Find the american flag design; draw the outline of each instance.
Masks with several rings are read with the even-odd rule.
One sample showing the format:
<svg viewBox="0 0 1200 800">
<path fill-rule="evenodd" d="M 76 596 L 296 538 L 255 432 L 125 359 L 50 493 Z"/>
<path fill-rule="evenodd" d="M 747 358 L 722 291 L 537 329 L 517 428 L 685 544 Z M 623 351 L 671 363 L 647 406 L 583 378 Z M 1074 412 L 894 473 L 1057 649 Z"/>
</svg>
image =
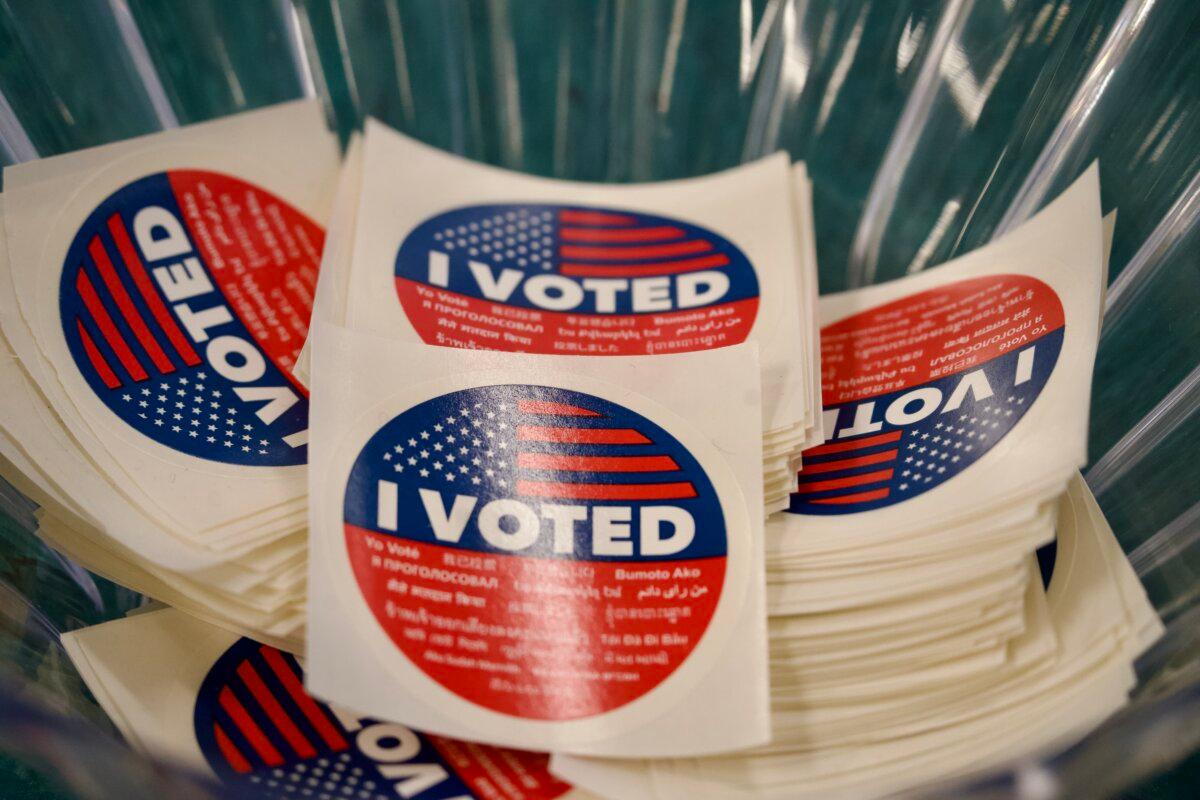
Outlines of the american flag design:
<svg viewBox="0 0 1200 800">
<path fill-rule="evenodd" d="M 351 470 L 343 505 L 348 559 L 367 609 L 400 652 L 440 686 L 481 707 L 518 718 L 560 721 L 592 717 L 623 706 L 653 690 L 683 664 L 705 634 L 723 593 L 728 545 L 722 502 L 699 460 L 668 429 L 621 404 L 591 394 L 540 385 L 499 384 L 454 391 L 417 404 L 392 419 L 368 440 Z"/>
<path fill-rule="evenodd" d="M 627 210 L 540 204 L 498 204 L 463 207 L 444 212 L 420 224 L 404 240 L 395 259 L 397 293 L 409 319 L 425 342 L 488 349 L 590 354 L 620 354 L 694 350 L 737 343 L 747 338 L 757 312 L 759 286 L 752 264 L 735 244 L 715 232 L 679 220 Z"/>
<path fill-rule="evenodd" d="M 803 466 L 788 509 L 793 513 L 821 516 L 856 513 L 893 505 L 935 489 L 953 479 L 993 449 L 1016 427 L 1043 390 L 1057 363 L 1064 333 L 1061 305 L 1048 286 L 1022 276 L 1000 276 L 972 280 L 890 304 L 823 330 L 826 442 L 803 452 Z M 970 355 L 965 364 L 935 373 L 928 352 L 942 353 L 943 336 Z M 973 339 L 946 321 L 963 318 L 969 312 L 989 337 Z M 857 387 L 869 380 L 876 385 L 899 386 L 891 391 L 859 393 Z M 873 354 L 870 361 L 858 356 L 864 351 Z"/>
<path fill-rule="evenodd" d="M 417 541 L 438 542 L 428 524 L 418 490 L 425 489 L 440 493 L 448 508 L 457 493 L 478 498 L 479 507 L 493 499 L 516 499 L 532 505 L 547 503 L 635 507 L 645 504 L 673 504 L 689 509 L 695 518 L 710 521 L 683 557 L 707 557 L 725 554 L 723 516 L 714 488 L 696 458 L 665 429 L 627 408 L 591 395 L 547 386 L 497 385 L 459 391 L 424 402 L 393 419 L 369 440 L 351 471 L 345 498 L 346 523 L 380 532 L 377 516 L 379 480 L 396 484 L 403 538 Z M 605 559 L 590 552 L 590 522 L 579 521 L 574 552 L 554 553 L 548 536 L 522 554 L 529 556 L 570 559 Z M 502 552 L 469 534 L 457 546 L 488 552 Z"/>
<path fill-rule="evenodd" d="M 279 198 L 231 176 L 183 170 L 146 176 L 119 189 L 96 208 L 81 226 L 67 253 L 60 282 L 59 303 L 64 335 L 77 367 L 98 398 L 127 425 L 160 444 L 186 454 L 229 464 L 252 466 L 288 466 L 306 462 L 307 393 L 289 371 L 306 331 L 324 231 Z M 178 230 L 181 242 L 170 257 L 147 251 L 146 242 L 160 240 L 171 230 Z M 164 227 L 146 223 L 153 218 L 175 220 Z M 200 237 L 194 222 L 204 219 Z M 254 215 L 270 224 L 255 225 Z"/>
<path fill-rule="evenodd" d="M 303 672 L 293 656 L 245 638 L 233 643 L 211 667 L 198 692 L 193 717 L 197 741 L 205 759 L 218 778 L 252 796 L 282 800 L 471 800 L 553 800 L 571 788 L 548 773 L 548 755 L 491 747 L 426 735 L 394 724 L 340 712 L 308 695 L 303 687 Z"/>
</svg>

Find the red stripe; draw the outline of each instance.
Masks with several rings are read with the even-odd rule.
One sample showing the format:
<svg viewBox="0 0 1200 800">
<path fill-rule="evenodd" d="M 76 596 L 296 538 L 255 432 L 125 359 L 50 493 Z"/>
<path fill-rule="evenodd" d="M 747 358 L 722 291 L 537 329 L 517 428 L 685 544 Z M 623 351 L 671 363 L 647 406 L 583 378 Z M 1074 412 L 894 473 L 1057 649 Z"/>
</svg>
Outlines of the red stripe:
<svg viewBox="0 0 1200 800">
<path fill-rule="evenodd" d="M 566 226 L 560 230 L 560 237 L 565 240 L 584 242 L 620 242 L 655 241 L 678 238 L 685 235 L 685 231 L 679 228 L 671 226 L 610 230 L 606 229 L 571 228 Z"/>
<path fill-rule="evenodd" d="M 304 689 L 300 681 L 278 650 L 263 645 L 259 651 L 299 708 L 328 746 L 335 751 L 347 750 L 348 745 L 341 733 L 334 726 L 317 703 Z"/>
<path fill-rule="evenodd" d="M 817 463 L 805 463 L 801 472 L 802 475 L 831 472 L 846 469 L 891 461 L 896 458 L 898 451 L 894 449 L 873 454 L 862 456 Z"/>
<path fill-rule="evenodd" d="M 202 361 L 193 348 L 189 339 L 184 335 L 158 293 L 135 248 L 119 214 L 114 214 L 109 219 L 107 224 L 126 268 L 144 301 L 146 302 L 159 326 L 167 336 L 176 351 L 188 366 L 195 366 Z"/>
<path fill-rule="evenodd" d="M 674 274 L 721 266 L 729 263 L 728 257 L 723 254 L 714 254 L 695 258 L 633 265 L 610 265 L 582 264 L 571 262 L 564 262 L 560 269 L 562 274 L 574 277 L 636 277 L 646 275 Z"/>
<path fill-rule="evenodd" d="M 520 425 L 517 430 L 518 440 L 565 443 L 610 444 L 649 444 L 650 440 L 636 430 L 630 429 L 573 428 L 569 427 Z"/>
<path fill-rule="evenodd" d="M 260 758 L 269 766 L 275 767 L 284 763 L 283 757 L 271 743 L 265 734 L 234 695 L 227 685 L 221 689 L 219 696 L 219 702 L 221 706 L 230 716 Z"/>
<path fill-rule="evenodd" d="M 252 767 L 248 760 L 243 756 L 221 727 L 214 723 L 213 728 L 217 744 L 227 763 L 237 772 L 243 774 L 251 772 Z"/>
<path fill-rule="evenodd" d="M 570 210 L 559 210 L 558 215 L 559 223 L 572 223 L 584 225 L 627 225 L 636 224 L 637 220 L 634 216 L 613 214 L 592 211 Z"/>
<path fill-rule="evenodd" d="M 100 376 L 107 388 L 112 389 L 119 387 L 123 384 L 108 363 L 85 328 L 81 319 L 76 317 L 77 330 L 88 358 L 92 366 Z"/>
<path fill-rule="evenodd" d="M 679 465 L 669 456 L 632 456 L 622 457 L 565 455 L 546 453 L 520 452 L 518 456 L 518 468 L 572 471 L 605 472 L 650 472 L 679 470 Z"/>
<path fill-rule="evenodd" d="M 824 491 L 854 486 L 888 480 L 892 477 L 894 470 L 890 468 L 853 476 L 812 482 L 800 484 L 796 492 L 801 493 L 808 493 Z"/>
<path fill-rule="evenodd" d="M 87 274 L 82 267 L 77 271 L 76 288 L 105 339 L 117 355 L 118 359 L 132 378 L 136 381 L 146 380 L 148 376 L 106 310 Z"/>
<path fill-rule="evenodd" d="M 829 498 L 819 499 L 809 501 L 815 504 L 849 504 L 861 502 L 867 502 L 887 497 L 890 491 L 888 488 L 883 488 Z"/>
<path fill-rule="evenodd" d="M 309 758 L 316 755 L 316 750 L 299 730 L 277 701 L 249 661 L 244 661 L 237 667 L 237 673 L 262 708 L 296 753 L 302 758 Z"/>
<path fill-rule="evenodd" d="M 597 412 L 576 406 L 548 401 L 521 399 L 518 403 L 518 411 L 523 413 L 570 416 L 598 417 L 603 416 Z"/>
<path fill-rule="evenodd" d="M 151 333 L 116 272 L 99 236 L 95 236 L 89 244 L 88 250 L 105 284 L 124 318 L 160 373 L 169 374 L 175 371 L 175 366 L 167 356 Z"/>
<path fill-rule="evenodd" d="M 560 257 L 567 258 L 608 261 L 619 260 L 637 260 L 651 258 L 658 258 L 707 252 L 713 249 L 713 244 L 704 240 L 689 240 L 671 244 L 628 247 L 588 246 L 576 245 L 562 245 L 559 249 Z"/>
<path fill-rule="evenodd" d="M 694 486 L 689 482 L 656 483 L 650 484 L 595 484 L 544 482 L 520 480 L 517 483 L 517 492 L 526 496 L 599 500 L 633 500 L 678 499 L 692 498 L 697 496 Z"/>
<path fill-rule="evenodd" d="M 898 441 L 902 435 L 902 431 L 893 431 L 888 433 L 842 442 L 821 445 L 804 451 L 802 455 L 807 456 L 813 456 L 848 451 Z"/>
</svg>

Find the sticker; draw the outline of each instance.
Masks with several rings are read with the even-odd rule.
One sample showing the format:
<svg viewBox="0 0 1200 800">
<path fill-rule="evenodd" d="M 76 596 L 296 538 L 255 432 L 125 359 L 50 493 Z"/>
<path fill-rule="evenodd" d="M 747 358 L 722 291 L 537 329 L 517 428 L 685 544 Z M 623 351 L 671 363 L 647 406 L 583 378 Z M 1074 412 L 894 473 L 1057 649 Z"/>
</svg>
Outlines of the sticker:
<svg viewBox="0 0 1200 800">
<path fill-rule="evenodd" d="M 469 206 L 442 213 L 420 224 L 404 240 L 395 259 L 396 290 L 408 318 L 423 342 L 455 347 L 560 354 L 622 355 L 696 351 L 740 343 L 750 334 L 759 306 L 759 285 L 753 267 L 740 249 L 719 234 L 682 221 L 630 211 L 553 205 L 498 204 Z"/>
<path fill-rule="evenodd" d="M 96 395 L 124 422 L 160 444 L 186 454 L 223 463 L 250 466 L 286 466 L 306 463 L 308 394 L 290 372 L 306 336 L 324 235 L 320 227 L 280 198 L 235 177 L 208 171 L 173 170 L 139 178 L 113 193 L 89 215 L 72 241 L 63 268 L 58 298 L 64 334 L 75 363 Z"/>
<path fill-rule="evenodd" d="M 821 349 L 826 443 L 803 452 L 804 466 L 789 510 L 795 514 L 828 515 L 853 513 L 893 505 L 937 487 L 976 462 L 1010 432 L 1041 393 L 1055 367 L 1063 343 L 1064 313 L 1058 297 L 1049 286 L 1033 277 L 1009 274 L 969 279 L 897 300 L 829 325 L 822 330 Z"/>
<path fill-rule="evenodd" d="M 198 691 L 193 719 L 198 744 L 210 768 L 226 784 L 246 786 L 269 798 L 310 798 L 314 800 L 442 800 L 470 798 L 496 798 L 500 800 L 553 800 L 571 789 L 547 771 L 548 755 L 508 750 L 417 733 L 402 725 L 357 716 L 322 703 L 304 692 L 302 670 L 293 656 L 243 637 L 232 645 L 213 665 Z"/>
<path fill-rule="evenodd" d="M 374 617 L 398 649 L 426 675 L 453 694 L 493 711 L 525 719 L 558 721 L 585 718 L 619 708 L 649 693 L 688 660 L 711 622 L 725 581 L 728 544 L 725 517 L 713 484 L 694 455 L 661 426 L 622 406 L 582 392 L 542 386 L 508 384 L 462 389 L 420 403 L 390 420 L 364 445 L 350 472 L 344 499 L 344 531 L 353 574 Z"/>
</svg>

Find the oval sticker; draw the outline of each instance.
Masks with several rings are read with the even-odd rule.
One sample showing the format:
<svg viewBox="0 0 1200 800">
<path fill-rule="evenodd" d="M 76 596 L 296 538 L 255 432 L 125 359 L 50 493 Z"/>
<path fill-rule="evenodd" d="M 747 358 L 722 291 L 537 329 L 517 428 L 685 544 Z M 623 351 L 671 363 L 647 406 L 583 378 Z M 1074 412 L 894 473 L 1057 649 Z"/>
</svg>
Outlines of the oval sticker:
<svg viewBox="0 0 1200 800">
<path fill-rule="evenodd" d="M 531 385 L 495 385 L 452 392 L 420 403 L 392 419 L 367 441 L 350 472 L 344 503 L 345 535 L 351 566 L 365 601 L 392 642 L 418 668 L 451 693 L 490 710 L 527 719 L 572 720 L 612 711 L 648 693 L 680 667 L 705 633 L 717 607 L 725 577 L 728 544 L 725 517 L 713 484 L 695 457 L 664 428 L 621 405 L 579 392 Z"/>
<path fill-rule="evenodd" d="M 307 333 L 324 232 L 316 224 L 277 196 L 234 177 L 206 171 L 176 170 L 143 177 L 114 192 L 90 214 L 71 243 L 63 268 L 58 299 L 64 335 L 79 370 L 101 401 L 125 423 L 158 443 L 189 455 L 238 466 L 282 466 L 306 463 L 307 392 L 290 373 Z"/>
<path fill-rule="evenodd" d="M 1057 362 L 1063 339 L 1064 313 L 1058 297 L 1047 284 L 1028 276 L 1000 275 L 965 280 L 898 300 L 829 325 L 821 333 L 822 373 L 826 442 L 804 452 L 798 491 L 792 495 L 791 512 L 824 515 L 853 513 L 893 505 L 938 487 L 976 462 L 1013 429 L 1042 391 Z"/>
<path fill-rule="evenodd" d="M 199 688 L 193 718 L 197 741 L 209 766 L 224 783 L 252 790 L 254 796 L 308 800 L 554 800 L 571 788 L 548 773 L 548 755 L 498 748 L 418 733 L 402 725 L 365 718 L 333 708 L 309 696 L 303 688 L 303 673 L 294 657 L 243 637 L 235 643 L 215 662 Z"/>
<path fill-rule="evenodd" d="M 758 309 L 759 288 L 754 269 L 742 251 L 721 235 L 682 221 L 630 211 L 554 205 L 502 204 L 464 207 L 439 214 L 416 227 L 402 242 L 395 263 L 396 289 L 408 319 L 425 343 L 471 348 L 558 354 L 622 355 L 696 351 L 739 343 L 748 337 Z"/>
</svg>

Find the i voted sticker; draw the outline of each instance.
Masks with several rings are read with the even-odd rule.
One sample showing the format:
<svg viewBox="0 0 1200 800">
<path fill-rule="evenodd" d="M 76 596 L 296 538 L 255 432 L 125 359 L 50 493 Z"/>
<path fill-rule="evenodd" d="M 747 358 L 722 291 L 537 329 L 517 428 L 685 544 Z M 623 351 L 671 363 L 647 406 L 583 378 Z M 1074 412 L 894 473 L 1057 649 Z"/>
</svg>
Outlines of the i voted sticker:
<svg viewBox="0 0 1200 800">
<path fill-rule="evenodd" d="M 362 718 L 315 700 L 303 690 L 303 674 L 294 657 L 244 637 L 233 644 L 213 665 L 198 691 L 193 717 L 197 741 L 208 764 L 223 782 L 248 789 L 263 797 L 320 800 L 553 800 L 571 789 L 548 772 L 548 755 L 475 744 L 418 733 L 400 724 Z"/>
<path fill-rule="evenodd" d="M 418 669 L 449 692 L 486 709 L 524 719 L 558 721 L 586 718 L 617 709 L 651 692 L 684 664 L 708 629 L 722 593 L 729 545 L 725 513 L 709 476 L 687 447 L 657 423 L 615 402 L 581 392 L 535 385 L 507 384 L 463 389 L 434 397 L 405 410 L 378 429 L 359 452 L 350 471 L 344 499 L 344 531 L 351 568 L 365 602 L 392 643 Z"/>
<path fill-rule="evenodd" d="M 173 170 L 143 177 L 114 192 L 89 215 L 72 241 L 63 266 L 58 298 L 63 331 L 75 363 L 98 398 L 126 424 L 164 446 L 189 455 L 234 465 L 279 466 L 302 464 L 306 459 L 308 402 L 306 390 L 292 377 L 291 368 L 306 337 L 324 232 L 297 209 L 263 189 L 227 175 L 196 170 Z"/>
<path fill-rule="evenodd" d="M 1064 317 L 1061 301 L 1047 284 L 1026 275 L 1000 275 L 965 280 L 897 300 L 824 327 L 821 336 L 826 443 L 803 452 L 803 469 L 789 509 L 794 513 L 826 515 L 853 513 L 897 504 L 942 485 L 975 463 L 1013 429 L 1041 393 L 1053 371 L 1063 343 Z"/>
<path fill-rule="evenodd" d="M 696 351 L 740 343 L 748 337 L 758 310 L 759 286 L 753 267 L 739 248 L 715 232 L 678 220 L 631 211 L 554 205 L 501 204 L 469 206 L 442 213 L 420 224 L 403 240 L 395 262 L 396 287 L 403 310 L 425 343 L 471 348 L 559 354 L 622 355 Z"/>
</svg>

